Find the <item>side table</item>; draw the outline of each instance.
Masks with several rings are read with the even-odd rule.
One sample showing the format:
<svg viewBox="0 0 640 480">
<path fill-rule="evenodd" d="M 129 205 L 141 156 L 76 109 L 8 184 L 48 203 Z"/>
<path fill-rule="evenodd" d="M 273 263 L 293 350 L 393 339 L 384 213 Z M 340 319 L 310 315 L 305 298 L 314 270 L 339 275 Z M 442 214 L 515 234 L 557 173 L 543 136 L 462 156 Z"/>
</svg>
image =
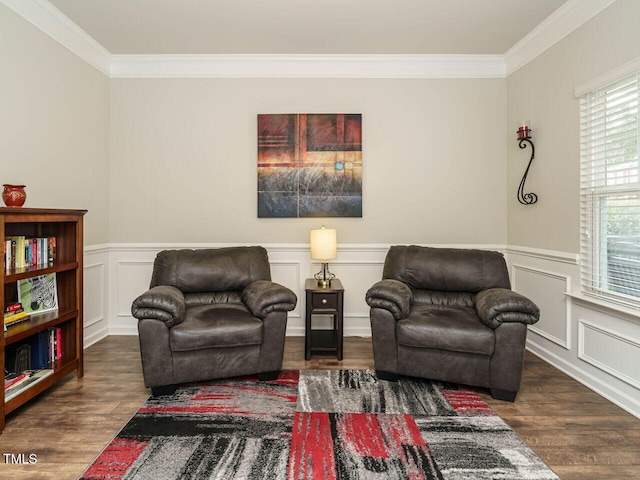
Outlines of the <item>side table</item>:
<svg viewBox="0 0 640 480">
<path fill-rule="evenodd" d="M 344 289 L 339 279 L 333 279 L 330 286 L 326 287 L 318 286 L 317 280 L 310 278 L 305 281 L 306 299 L 305 355 L 305 360 L 310 360 L 312 352 L 335 352 L 338 360 L 342 360 L 343 356 L 343 301 Z M 312 315 L 333 315 L 333 329 L 312 329 Z"/>
</svg>

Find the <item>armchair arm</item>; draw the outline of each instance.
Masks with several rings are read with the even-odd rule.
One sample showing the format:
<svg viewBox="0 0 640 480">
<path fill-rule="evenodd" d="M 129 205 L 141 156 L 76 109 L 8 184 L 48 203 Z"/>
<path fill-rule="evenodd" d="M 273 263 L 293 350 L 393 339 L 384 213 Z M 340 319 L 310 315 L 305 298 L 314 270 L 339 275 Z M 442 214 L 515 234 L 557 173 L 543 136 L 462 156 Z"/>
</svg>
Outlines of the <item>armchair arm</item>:
<svg viewBox="0 0 640 480">
<path fill-rule="evenodd" d="M 495 329 L 503 323 L 512 322 L 517 322 L 525 324 L 534 324 L 539 320 L 540 312 L 539 307 L 526 297 L 511 290 L 502 288 L 492 288 L 478 293 L 475 298 L 475 306 L 479 316 L 483 323 L 489 327 Z"/>
<path fill-rule="evenodd" d="M 408 317 L 413 301 L 413 296 L 410 288 L 405 284 L 397 280 L 389 279 L 384 279 L 374 284 L 366 293 L 366 301 L 370 307 L 380 308 L 385 309 L 391 312 L 396 320 Z"/>
<path fill-rule="evenodd" d="M 134 317 L 138 319 L 156 319 L 164 322 L 169 328 L 182 322 L 185 316 L 186 306 L 183 293 L 175 287 L 166 285 L 161 285 L 152 288 L 134 300 L 131 311 Z"/>
<path fill-rule="evenodd" d="M 242 291 L 241 298 L 255 317 L 264 318 L 272 311 L 290 311 L 294 309 L 297 303 L 297 298 L 294 292 L 287 288 L 279 284 L 265 280 L 254 281 Z"/>
</svg>

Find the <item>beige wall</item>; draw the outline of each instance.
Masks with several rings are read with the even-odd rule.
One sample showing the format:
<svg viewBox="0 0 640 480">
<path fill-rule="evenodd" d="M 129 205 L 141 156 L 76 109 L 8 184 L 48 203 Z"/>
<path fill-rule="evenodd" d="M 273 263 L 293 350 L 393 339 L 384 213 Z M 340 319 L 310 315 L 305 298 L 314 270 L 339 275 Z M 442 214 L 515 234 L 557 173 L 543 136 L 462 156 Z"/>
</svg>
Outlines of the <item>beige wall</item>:
<svg viewBox="0 0 640 480">
<path fill-rule="evenodd" d="M 633 59 L 640 56 L 640 0 L 619 0 L 611 6 L 549 50 L 507 78 L 508 111 L 508 244 L 577 253 L 579 249 L 579 100 L 573 96 L 576 87 Z M 524 118 L 532 120 L 536 155 L 527 182 L 526 191 L 538 193 L 538 203 L 531 206 L 520 205 L 516 199 L 517 188 L 529 158 L 529 149 L 522 151 L 517 147 L 515 130 L 517 121 Z"/>
<path fill-rule="evenodd" d="M 110 242 L 199 242 L 308 243 L 309 229 L 323 224 L 338 228 L 339 243 L 506 243 L 506 213 L 505 80 L 334 80 L 288 79 L 113 79 L 112 84 L 111 113 L 112 154 L 111 159 L 111 215 Z M 257 117 L 259 113 L 363 113 L 363 218 L 352 219 L 257 219 Z"/>
<path fill-rule="evenodd" d="M 27 185 L 27 207 L 88 209 L 85 227 L 85 241 L 87 245 L 106 243 L 108 235 L 109 79 L 6 7 L 0 4 L 0 90 L 2 97 L 0 104 L 0 183 L 18 183 Z"/>
</svg>

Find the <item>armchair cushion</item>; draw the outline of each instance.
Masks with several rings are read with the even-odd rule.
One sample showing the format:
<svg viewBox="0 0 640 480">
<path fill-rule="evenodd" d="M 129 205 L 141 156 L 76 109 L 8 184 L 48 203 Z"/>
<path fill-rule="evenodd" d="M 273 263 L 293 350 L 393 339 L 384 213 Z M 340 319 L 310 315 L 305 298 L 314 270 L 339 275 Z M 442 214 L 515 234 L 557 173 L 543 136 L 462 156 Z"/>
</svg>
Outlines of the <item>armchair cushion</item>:
<svg viewBox="0 0 640 480">
<path fill-rule="evenodd" d="M 225 303 L 241 303 L 241 292 L 235 291 L 225 291 L 223 292 L 208 292 L 188 293 L 184 295 L 185 301 L 187 308 L 193 305 L 195 305 Z"/>
<path fill-rule="evenodd" d="M 382 308 L 390 311 L 396 320 L 405 318 L 409 315 L 413 301 L 412 291 L 407 285 L 397 280 L 389 279 L 385 279 L 374 284 L 366 293 L 366 301 L 370 307 Z"/>
<path fill-rule="evenodd" d="M 216 292 L 240 290 L 257 280 L 271 280 L 270 269 L 267 252 L 263 247 L 230 247 L 226 248 L 193 250 L 188 249 L 174 250 L 166 250 L 158 253 L 155 262 L 151 282 L 151 287 L 158 285 L 173 285 L 184 293 L 203 292 Z"/>
<path fill-rule="evenodd" d="M 529 299 L 511 290 L 502 288 L 493 288 L 478 293 L 475 300 L 477 312 L 482 322 L 489 327 L 495 329 L 505 322 L 518 322 L 526 324 L 534 324 L 539 320 L 540 312 L 538 307 Z"/>
<path fill-rule="evenodd" d="M 253 314 L 255 316 L 259 318 L 264 318 L 273 311 L 289 311 L 295 308 L 297 301 L 296 295 L 289 289 L 276 283 L 269 281 L 261 280 L 252 283 L 242 291 L 242 300 Z"/>
<path fill-rule="evenodd" d="M 474 297 L 475 295 L 469 292 L 448 292 L 417 289 L 412 291 L 414 303 L 427 303 L 437 305 L 459 306 L 470 307 L 474 307 Z"/>
<path fill-rule="evenodd" d="M 262 343 L 263 333 L 263 322 L 255 318 L 242 304 L 210 304 L 190 307 L 187 312 L 187 317 L 185 322 L 172 328 L 170 332 L 170 342 L 172 351 L 193 351 L 207 348 L 258 345 Z"/>
<path fill-rule="evenodd" d="M 480 322 L 474 308 L 466 307 L 455 307 L 443 305 L 415 304 L 407 318 L 398 321 L 397 326 L 398 344 L 413 347 L 435 349 L 485 355 L 493 355 L 495 343 L 495 336 L 493 330 Z"/>
<path fill-rule="evenodd" d="M 510 283 L 504 257 L 499 252 L 470 249 L 436 248 L 411 245 L 409 246 L 392 246 L 387 255 L 383 271 L 383 279 L 396 279 L 408 285 L 413 289 L 420 289 L 451 292 L 477 292 L 490 288 L 510 288 Z"/>
<path fill-rule="evenodd" d="M 166 285 L 160 285 L 152 288 L 135 299 L 132 305 L 132 313 L 135 318 L 140 319 L 156 319 L 162 321 L 170 328 L 183 322 L 185 316 L 186 306 L 183 293 L 178 289 L 172 286 Z"/>
</svg>

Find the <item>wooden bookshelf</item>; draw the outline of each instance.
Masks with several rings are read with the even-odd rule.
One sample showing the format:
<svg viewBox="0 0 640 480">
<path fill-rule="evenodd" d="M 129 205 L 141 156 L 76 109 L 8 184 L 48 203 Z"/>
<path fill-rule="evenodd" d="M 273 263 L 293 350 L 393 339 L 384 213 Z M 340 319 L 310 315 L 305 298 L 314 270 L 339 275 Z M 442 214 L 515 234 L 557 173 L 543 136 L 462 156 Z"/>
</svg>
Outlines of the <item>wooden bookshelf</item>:
<svg viewBox="0 0 640 480">
<path fill-rule="evenodd" d="M 3 287 L 0 291 L 0 302 L 4 309 L 8 304 L 18 301 L 17 281 L 52 273 L 56 274 L 58 310 L 34 314 L 29 319 L 11 326 L 4 333 L 0 350 L 0 362 L 4 370 L 6 357 L 6 347 L 25 341 L 41 332 L 53 327 L 60 327 L 62 331 L 62 357 L 48 366 L 54 373 L 6 401 L 4 393 L 0 405 L 0 433 L 4 430 L 6 415 L 18 408 L 75 370 L 79 379 L 83 376 L 83 220 L 86 210 L 41 209 L 34 208 L 0 208 L 0 239 L 10 236 L 45 237 L 56 237 L 56 261 L 45 265 L 13 269 L 7 269 L 4 264 L 0 270 Z"/>
</svg>

